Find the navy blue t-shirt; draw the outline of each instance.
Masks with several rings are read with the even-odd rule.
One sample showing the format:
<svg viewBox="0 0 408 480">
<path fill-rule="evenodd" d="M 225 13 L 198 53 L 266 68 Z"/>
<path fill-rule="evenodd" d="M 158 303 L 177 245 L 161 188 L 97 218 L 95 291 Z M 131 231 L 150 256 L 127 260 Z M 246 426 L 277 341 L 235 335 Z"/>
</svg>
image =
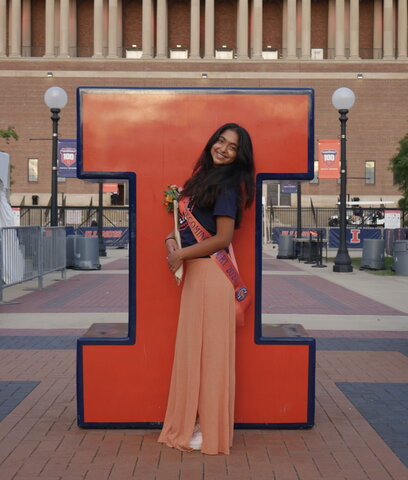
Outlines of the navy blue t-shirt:
<svg viewBox="0 0 408 480">
<path fill-rule="evenodd" d="M 232 188 L 221 190 L 213 209 L 204 209 L 194 206 L 192 212 L 194 216 L 200 223 L 211 235 L 215 235 L 216 231 L 216 216 L 227 216 L 236 219 L 237 213 L 237 207 L 238 195 L 236 190 Z M 197 243 L 196 239 L 191 231 L 185 218 L 180 213 L 179 220 L 179 225 L 182 247 L 186 247 Z M 191 199 L 189 206 L 191 209 Z"/>
</svg>

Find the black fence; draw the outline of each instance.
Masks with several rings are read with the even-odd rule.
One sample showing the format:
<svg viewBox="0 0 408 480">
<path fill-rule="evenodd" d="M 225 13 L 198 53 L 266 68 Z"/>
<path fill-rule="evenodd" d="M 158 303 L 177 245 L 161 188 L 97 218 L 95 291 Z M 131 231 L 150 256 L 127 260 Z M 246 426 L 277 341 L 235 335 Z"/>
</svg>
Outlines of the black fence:
<svg viewBox="0 0 408 480">
<path fill-rule="evenodd" d="M 59 226 L 85 227 L 92 226 L 97 222 L 98 212 L 98 207 L 67 206 L 58 208 Z M 339 213 L 338 208 L 315 208 L 307 207 L 301 209 L 301 222 L 303 227 L 337 227 L 339 223 Z M 374 227 L 382 227 L 384 223 L 384 215 L 386 211 L 396 209 L 374 208 L 349 208 L 347 212 L 347 222 L 349 226 Z M 297 208 L 289 207 L 268 207 L 264 207 L 264 229 L 269 230 L 274 227 L 296 227 L 298 215 Z M 45 226 L 50 225 L 50 207 L 36 206 L 20 206 L 20 216 L 20 226 Z M 103 207 L 103 227 L 128 227 L 128 206 L 113 206 L 111 207 Z M 404 226 L 404 218 L 402 217 L 400 226 Z"/>
<path fill-rule="evenodd" d="M 76 228 L 93 226 L 97 223 L 98 217 L 98 207 L 71 207 L 58 207 L 58 226 L 71 226 Z M 45 226 L 50 225 L 50 207 L 34 206 L 21 206 L 13 208 L 19 208 L 20 212 L 20 226 Z M 128 227 L 128 207 L 102 207 L 103 223 L 103 227 Z"/>
<path fill-rule="evenodd" d="M 303 227 L 339 227 L 339 212 L 338 208 L 314 208 L 309 207 L 301 209 L 301 222 Z M 348 208 L 346 213 L 347 217 L 347 223 L 349 226 L 372 227 L 378 228 L 384 226 L 384 218 L 386 210 L 394 210 L 396 209 L 376 208 Z M 297 225 L 297 217 L 298 213 L 297 208 L 287 207 L 266 207 L 264 210 L 264 218 L 266 226 L 275 227 L 293 227 Z M 404 218 L 401 217 L 401 228 L 404 223 Z"/>
</svg>

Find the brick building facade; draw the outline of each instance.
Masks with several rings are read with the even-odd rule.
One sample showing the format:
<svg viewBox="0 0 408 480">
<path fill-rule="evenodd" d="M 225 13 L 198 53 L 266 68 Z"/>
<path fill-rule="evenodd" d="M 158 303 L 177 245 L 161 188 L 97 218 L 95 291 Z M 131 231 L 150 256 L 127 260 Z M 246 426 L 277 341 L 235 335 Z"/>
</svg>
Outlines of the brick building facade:
<svg viewBox="0 0 408 480">
<path fill-rule="evenodd" d="M 407 0 L 108 0 L 0 0 L 0 127 L 15 126 L 21 140 L 0 147 L 11 154 L 13 169 L 12 203 L 18 205 L 25 196 L 25 204 L 30 204 L 32 195 L 39 195 L 40 204 L 47 204 L 50 196 L 51 170 L 51 128 L 50 113 L 43 100 L 45 89 L 54 85 L 64 87 L 70 100 L 61 113 L 60 134 L 61 138 L 76 138 L 75 88 L 82 85 L 105 86 L 180 87 L 307 87 L 315 89 L 315 140 L 337 138 L 339 134 L 338 115 L 331 103 L 331 96 L 336 87 L 347 86 L 356 93 L 356 102 L 349 115 L 348 128 L 348 194 L 365 199 L 397 199 L 399 195 L 389 168 L 389 161 L 408 129 Z M 312 196 L 315 205 L 334 205 L 339 191 L 337 180 L 321 180 L 303 184 L 302 194 Z M 89 204 L 91 194 L 96 195 L 96 187 L 73 178 L 59 184 L 59 192 L 66 195 L 68 204 Z M 29 178 L 29 159 L 37 160 L 38 179 Z"/>
</svg>

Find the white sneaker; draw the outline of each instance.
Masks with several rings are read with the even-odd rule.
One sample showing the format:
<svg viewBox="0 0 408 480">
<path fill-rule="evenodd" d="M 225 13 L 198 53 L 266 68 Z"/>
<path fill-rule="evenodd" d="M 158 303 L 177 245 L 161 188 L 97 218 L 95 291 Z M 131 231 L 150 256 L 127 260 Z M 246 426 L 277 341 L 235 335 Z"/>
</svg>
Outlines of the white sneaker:
<svg viewBox="0 0 408 480">
<path fill-rule="evenodd" d="M 200 450 L 202 445 L 202 433 L 198 427 L 194 429 L 192 437 L 189 443 L 189 448 L 193 449 L 194 450 Z"/>
</svg>

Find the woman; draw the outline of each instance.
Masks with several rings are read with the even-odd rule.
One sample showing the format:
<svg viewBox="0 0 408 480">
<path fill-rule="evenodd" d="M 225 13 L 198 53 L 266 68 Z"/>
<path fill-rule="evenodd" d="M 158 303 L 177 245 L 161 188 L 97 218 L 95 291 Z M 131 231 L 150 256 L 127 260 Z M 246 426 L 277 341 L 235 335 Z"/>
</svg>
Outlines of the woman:
<svg viewBox="0 0 408 480">
<path fill-rule="evenodd" d="M 235 294 L 233 285 L 222 269 L 210 255 L 228 248 L 232 240 L 235 228 L 239 227 L 243 209 L 249 207 L 254 197 L 254 166 L 251 140 L 247 130 L 236 124 L 230 123 L 222 126 L 212 135 L 194 168 L 192 176 L 184 185 L 180 205 L 180 231 L 182 248 L 178 249 L 173 232 L 165 238 L 168 255 L 167 259 L 170 270 L 174 273 L 184 261 L 186 270 L 182 294 L 170 391 L 164 425 L 158 441 L 181 450 L 200 450 L 207 454 L 229 453 L 233 436 L 235 384 Z M 207 238 L 197 238 L 197 232 L 190 229 L 191 217 L 210 234 Z"/>
</svg>

